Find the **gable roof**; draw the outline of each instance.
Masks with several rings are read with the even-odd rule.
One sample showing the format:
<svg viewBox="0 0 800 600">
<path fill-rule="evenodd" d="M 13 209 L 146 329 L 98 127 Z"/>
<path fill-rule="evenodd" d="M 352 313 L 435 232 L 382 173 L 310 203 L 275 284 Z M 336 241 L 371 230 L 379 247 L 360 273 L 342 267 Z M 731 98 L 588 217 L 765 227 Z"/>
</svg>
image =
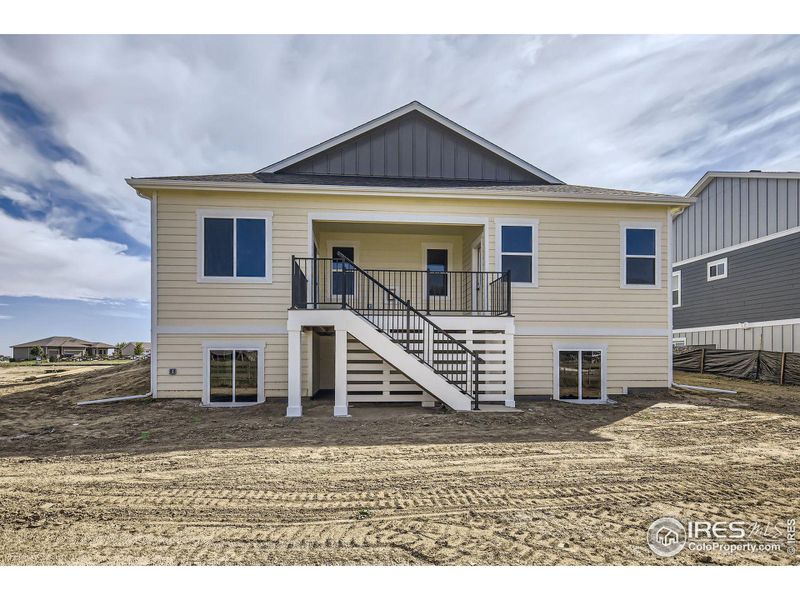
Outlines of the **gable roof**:
<svg viewBox="0 0 800 600">
<path fill-rule="evenodd" d="M 42 346 L 43 347 L 86 347 L 105 348 L 109 349 L 114 347 L 110 345 L 102 342 L 91 342 L 73 337 L 63 336 L 53 336 L 30 342 L 13 345 L 12 348 L 18 348 Z"/>
<path fill-rule="evenodd" d="M 408 122 L 415 119 L 424 126 L 432 127 L 443 137 L 439 144 L 461 144 L 469 152 L 470 147 L 480 150 L 487 161 L 497 163 L 491 167 L 492 176 L 470 176 L 458 177 L 453 169 L 450 178 L 500 180 L 495 173 L 507 165 L 509 173 L 503 180 L 513 180 L 544 184 L 562 184 L 562 181 L 474 133 L 417 101 L 413 101 L 408 104 L 325 141 L 261 169 L 255 173 L 311 173 L 336 175 L 387 176 L 401 176 L 399 168 L 389 173 L 383 166 L 384 157 L 380 158 L 381 168 L 376 172 L 359 172 L 351 168 L 349 173 L 344 167 L 337 170 L 314 170 L 314 158 L 327 157 L 330 153 L 349 152 L 354 155 L 359 140 L 369 139 L 370 135 L 382 133 L 393 124 L 404 124 L 409 131 Z M 422 143 L 412 141 L 413 147 L 429 151 Z M 440 179 L 447 178 L 448 172 L 442 167 Z M 371 160 L 369 148 L 365 159 Z M 307 169 L 297 171 L 303 164 Z M 402 145 L 402 139 L 398 139 L 398 146 Z M 423 157 L 422 162 L 426 162 L 427 157 Z M 438 152 L 443 153 L 443 149 L 439 148 Z M 402 147 L 396 153 L 401 153 Z"/>
<path fill-rule="evenodd" d="M 713 179 L 722 177 L 743 178 L 788 179 L 800 179 L 800 172 L 779 172 L 752 170 L 750 171 L 708 171 L 691 189 L 686 195 L 691 197 L 698 196 Z"/>
</svg>

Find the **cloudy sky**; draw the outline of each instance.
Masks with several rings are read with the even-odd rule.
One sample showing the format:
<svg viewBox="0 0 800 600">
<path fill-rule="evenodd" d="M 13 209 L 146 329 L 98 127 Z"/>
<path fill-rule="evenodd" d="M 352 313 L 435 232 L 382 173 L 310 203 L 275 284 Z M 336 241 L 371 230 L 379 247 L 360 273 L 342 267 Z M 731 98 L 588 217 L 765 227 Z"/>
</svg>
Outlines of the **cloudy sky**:
<svg viewBox="0 0 800 600">
<path fill-rule="evenodd" d="M 800 170 L 800 37 L 632 37 L 628 36 L 478 37 L 383 36 L 365 37 L 46 37 L 0 36 L 0 354 L 11 344 L 51 335 L 71 335 L 110 342 L 149 338 L 149 205 L 124 184 L 124 177 L 253 171 L 415 99 L 567 182 L 682 194 L 707 170 Z"/>
</svg>

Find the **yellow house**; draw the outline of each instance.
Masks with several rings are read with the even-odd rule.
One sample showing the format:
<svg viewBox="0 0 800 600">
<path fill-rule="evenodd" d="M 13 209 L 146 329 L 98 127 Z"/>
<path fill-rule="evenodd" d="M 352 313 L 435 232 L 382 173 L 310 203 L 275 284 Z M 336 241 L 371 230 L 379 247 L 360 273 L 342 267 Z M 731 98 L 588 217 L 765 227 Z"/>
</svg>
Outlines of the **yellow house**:
<svg viewBox="0 0 800 600">
<path fill-rule="evenodd" d="M 128 183 L 152 204 L 152 391 L 155 397 L 199 398 L 207 405 L 234 406 L 287 398 L 287 416 L 300 416 L 305 397 L 331 398 L 334 415 L 345 416 L 354 402 L 442 402 L 457 410 L 477 409 L 495 403 L 513 408 L 516 398 L 545 397 L 574 402 L 600 402 L 637 388 L 665 388 L 671 383 L 671 302 L 669 273 L 670 215 L 693 202 L 687 197 L 568 185 L 415 101 L 383 116 L 254 173 L 128 179 Z"/>
</svg>

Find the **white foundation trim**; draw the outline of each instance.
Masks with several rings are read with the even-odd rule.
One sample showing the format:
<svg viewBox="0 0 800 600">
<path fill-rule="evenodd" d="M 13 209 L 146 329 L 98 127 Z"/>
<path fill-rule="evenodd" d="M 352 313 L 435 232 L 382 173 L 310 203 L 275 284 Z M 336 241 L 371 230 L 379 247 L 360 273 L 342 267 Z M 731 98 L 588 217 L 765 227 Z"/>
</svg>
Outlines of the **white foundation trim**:
<svg viewBox="0 0 800 600">
<path fill-rule="evenodd" d="M 551 336 L 555 337 L 566 336 L 598 336 L 607 337 L 611 336 L 618 337 L 671 337 L 671 331 L 667 328 L 573 328 L 551 327 L 516 327 L 516 335 L 521 336 Z"/>
<path fill-rule="evenodd" d="M 673 333 L 678 334 L 735 329 L 750 329 L 760 327 L 768 327 L 800 324 L 800 318 L 793 318 L 793 319 L 753 322 L 745 322 L 730 324 L 701 327 L 674 329 Z"/>
<path fill-rule="evenodd" d="M 288 333 L 285 325 L 257 326 L 244 325 L 236 326 L 174 326 L 164 325 L 156 327 L 156 332 L 162 334 L 213 335 L 244 335 L 248 334 L 261 335 L 280 335 Z"/>
</svg>

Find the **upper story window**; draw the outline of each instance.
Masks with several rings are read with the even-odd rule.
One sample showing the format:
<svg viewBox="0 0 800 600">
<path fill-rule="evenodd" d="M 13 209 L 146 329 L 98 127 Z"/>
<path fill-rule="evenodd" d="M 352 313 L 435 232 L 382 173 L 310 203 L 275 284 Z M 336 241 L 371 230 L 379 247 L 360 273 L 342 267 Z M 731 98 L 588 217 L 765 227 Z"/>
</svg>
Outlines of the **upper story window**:
<svg viewBox="0 0 800 600">
<path fill-rule="evenodd" d="M 509 220 L 498 220 L 496 233 L 498 249 L 497 258 L 497 269 L 502 272 L 510 271 L 512 285 L 532 287 L 537 286 L 537 233 L 538 221 L 522 221 L 507 219 Z"/>
<path fill-rule="evenodd" d="M 271 213 L 251 211 L 198 211 L 198 281 L 207 281 L 271 282 Z"/>
<path fill-rule="evenodd" d="M 728 275 L 728 268 L 727 257 L 722 259 L 713 261 L 707 263 L 707 281 L 711 281 L 726 278 Z"/>
<path fill-rule="evenodd" d="M 676 271 L 672 273 L 672 307 L 676 308 L 681 306 L 681 271 Z"/>
<path fill-rule="evenodd" d="M 622 225 L 622 243 L 623 247 L 622 266 L 622 287 L 631 288 L 656 288 L 660 287 L 659 272 L 659 226 L 655 224 L 646 224 L 631 223 Z"/>
</svg>

